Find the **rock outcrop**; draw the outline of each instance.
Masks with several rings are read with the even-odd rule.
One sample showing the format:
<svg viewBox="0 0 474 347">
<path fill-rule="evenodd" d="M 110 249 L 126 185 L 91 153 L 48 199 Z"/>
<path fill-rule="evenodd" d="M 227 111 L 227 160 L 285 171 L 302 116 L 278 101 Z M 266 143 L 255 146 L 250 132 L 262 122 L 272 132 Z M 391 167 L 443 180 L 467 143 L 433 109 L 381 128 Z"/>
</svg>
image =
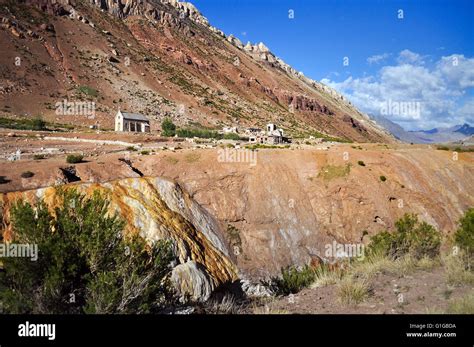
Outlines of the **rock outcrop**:
<svg viewBox="0 0 474 347">
<path fill-rule="evenodd" d="M 213 284 L 209 277 L 205 268 L 193 261 L 189 261 L 175 267 L 172 272 L 171 280 L 176 290 L 182 301 L 186 302 L 188 300 L 195 302 L 199 301 L 203 302 L 209 299 L 214 289 Z"/>
<path fill-rule="evenodd" d="M 87 194 L 91 194 L 95 191 L 101 192 L 110 199 L 110 213 L 117 213 L 127 222 L 125 233 L 138 233 L 150 242 L 162 239 L 171 239 L 173 242 L 177 265 L 172 272 L 171 280 L 183 301 L 189 300 L 198 301 L 207 300 L 214 289 L 222 285 L 234 282 L 238 277 L 236 268 L 231 259 L 219 225 L 214 219 L 174 182 L 159 178 L 132 178 L 101 184 L 82 184 L 65 187 L 77 189 Z M 9 219 L 9 208 L 18 199 L 26 199 L 34 204 L 42 198 L 51 209 L 60 204 L 57 194 L 57 188 L 51 187 L 37 190 L 27 191 L 20 193 L 9 193 L 1 196 L 3 212 L 8 225 Z M 12 232 L 9 225 L 3 236 L 8 240 Z"/>
</svg>

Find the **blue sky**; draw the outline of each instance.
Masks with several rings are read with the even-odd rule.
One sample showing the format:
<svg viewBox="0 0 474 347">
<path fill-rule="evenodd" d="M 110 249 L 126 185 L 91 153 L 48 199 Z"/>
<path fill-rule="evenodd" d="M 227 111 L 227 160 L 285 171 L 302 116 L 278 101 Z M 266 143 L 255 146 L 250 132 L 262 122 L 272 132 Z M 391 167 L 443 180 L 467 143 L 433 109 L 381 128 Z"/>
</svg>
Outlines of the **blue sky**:
<svg viewBox="0 0 474 347">
<path fill-rule="evenodd" d="M 321 80 L 343 93 L 365 112 L 376 114 L 380 112 L 382 104 L 419 102 L 421 106 L 421 113 L 402 114 L 395 112 L 383 114 L 408 129 L 427 128 L 437 126 L 447 126 L 464 122 L 474 122 L 474 1 L 438 0 L 384 1 L 373 0 L 191 0 L 209 21 L 227 34 L 233 34 L 244 42 L 264 42 L 272 52 L 297 69 L 313 79 Z M 348 58 L 349 65 L 343 65 L 344 57 Z M 399 18 L 399 10 L 403 10 L 403 19 Z"/>
</svg>

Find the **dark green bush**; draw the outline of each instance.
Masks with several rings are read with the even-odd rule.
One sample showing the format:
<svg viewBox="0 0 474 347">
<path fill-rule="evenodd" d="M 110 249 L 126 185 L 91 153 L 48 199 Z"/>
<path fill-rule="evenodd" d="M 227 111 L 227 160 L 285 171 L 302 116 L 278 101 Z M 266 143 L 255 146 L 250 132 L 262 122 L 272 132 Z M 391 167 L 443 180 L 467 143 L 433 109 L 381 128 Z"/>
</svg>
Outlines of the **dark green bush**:
<svg viewBox="0 0 474 347">
<path fill-rule="evenodd" d="M 170 118 L 166 117 L 163 121 L 161 127 L 162 125 L 162 135 L 166 137 L 170 137 L 175 136 L 176 132 L 176 126 L 172 121 Z"/>
<path fill-rule="evenodd" d="M 362 166 L 366 166 L 366 163 L 365 165 L 364 161 L 359 160 L 358 163 L 358 165 Z"/>
<path fill-rule="evenodd" d="M 316 277 L 316 271 L 311 266 L 307 265 L 300 269 L 293 267 L 289 267 L 281 270 L 281 276 L 272 278 L 267 282 L 262 283 L 269 288 L 274 294 L 279 295 L 287 295 L 296 293 L 305 288 L 315 281 Z"/>
<path fill-rule="evenodd" d="M 223 139 L 232 140 L 240 140 L 240 136 L 238 134 L 234 133 L 226 133 L 228 134 L 224 134 Z"/>
<path fill-rule="evenodd" d="M 38 244 L 39 255 L 37 261 L 21 258 L 2 258 L 3 269 L 0 273 L 0 291 L 1 313 L 47 314 L 81 313 L 140 313 L 157 312 L 170 302 L 171 294 L 166 279 L 170 270 L 169 264 L 173 257 L 171 245 L 168 241 L 160 241 L 151 246 L 146 245 L 145 241 L 138 236 L 123 236 L 124 221 L 116 215 L 112 216 L 108 214 L 109 201 L 97 193 L 90 197 L 86 197 L 72 190 L 58 192 L 62 203 L 51 212 L 41 201 L 34 207 L 27 202 L 21 201 L 12 207 L 11 214 L 14 243 Z"/>
<path fill-rule="evenodd" d="M 383 183 L 384 182 L 388 179 L 384 176 L 382 175 L 381 174 L 380 179 Z"/>
<path fill-rule="evenodd" d="M 454 235 L 454 241 L 460 248 L 464 250 L 471 256 L 474 254 L 474 208 L 470 208 L 465 212 L 464 216 L 460 218 L 459 223 L 459 227 Z"/>
<path fill-rule="evenodd" d="M 70 164 L 77 163 L 81 163 L 83 160 L 83 156 L 78 154 L 70 154 L 72 155 L 68 155 L 66 159 L 67 163 L 72 163 Z"/>
<path fill-rule="evenodd" d="M 205 129 L 177 129 L 177 134 L 179 137 L 190 138 L 196 137 L 201 138 L 207 138 L 220 139 L 224 136 L 216 131 Z"/>
<path fill-rule="evenodd" d="M 33 130 L 44 130 L 46 126 L 46 122 L 42 119 L 38 117 L 32 120 L 32 126 Z"/>
<path fill-rule="evenodd" d="M 26 118 L 19 119 L 15 119 L 0 117 L 0 127 L 22 130 L 46 130 L 46 122 L 39 117 L 36 117 L 32 119 L 24 119 Z"/>
<path fill-rule="evenodd" d="M 385 231 L 379 233 L 372 237 L 368 249 L 368 254 L 381 253 L 396 259 L 405 255 L 410 255 L 418 259 L 424 256 L 433 257 L 438 256 L 441 242 L 441 234 L 432 226 L 425 222 L 419 222 L 417 216 L 413 214 L 406 214 L 395 223 L 396 231 L 392 233 Z"/>
</svg>

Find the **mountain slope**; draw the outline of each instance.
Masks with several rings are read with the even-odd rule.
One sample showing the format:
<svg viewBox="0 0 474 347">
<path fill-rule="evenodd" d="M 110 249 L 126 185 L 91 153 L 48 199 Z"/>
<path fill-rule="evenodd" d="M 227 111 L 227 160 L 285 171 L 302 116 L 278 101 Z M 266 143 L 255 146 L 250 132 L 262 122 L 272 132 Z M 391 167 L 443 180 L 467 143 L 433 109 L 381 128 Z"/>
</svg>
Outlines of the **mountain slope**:
<svg viewBox="0 0 474 347">
<path fill-rule="evenodd" d="M 146 114 L 152 119 L 152 130 L 157 130 L 164 116 L 171 116 L 178 125 L 218 128 L 227 125 L 262 126 L 271 121 L 277 123 L 291 135 L 307 135 L 317 132 L 361 142 L 392 142 L 393 137 L 360 112 L 335 91 L 302 75 L 273 55 L 264 44 L 247 45 L 211 26 L 192 4 L 162 0 L 127 1 L 97 0 L 88 1 L 72 0 L 26 0 L 20 1 L 0 0 L 1 28 L 0 32 L 1 52 L 0 116 L 41 116 L 57 122 L 84 125 L 99 123 L 103 129 L 113 127 L 113 116 L 118 108 Z M 74 113 L 70 115 L 58 114 L 56 104 L 64 101 L 69 102 L 95 102 L 95 116 Z"/>
</svg>

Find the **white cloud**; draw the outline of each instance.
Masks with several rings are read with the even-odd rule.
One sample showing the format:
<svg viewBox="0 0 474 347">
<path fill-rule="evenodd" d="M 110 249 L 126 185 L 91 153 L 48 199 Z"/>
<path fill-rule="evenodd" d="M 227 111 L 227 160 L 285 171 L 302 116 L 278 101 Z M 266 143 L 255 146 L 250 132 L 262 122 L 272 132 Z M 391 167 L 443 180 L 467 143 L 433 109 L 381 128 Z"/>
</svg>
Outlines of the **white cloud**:
<svg viewBox="0 0 474 347">
<path fill-rule="evenodd" d="M 420 55 L 407 49 L 405 49 L 399 53 L 397 60 L 400 64 L 413 64 L 420 65 L 424 64 L 424 58 Z"/>
<path fill-rule="evenodd" d="M 388 53 L 384 53 L 382 54 L 374 55 L 367 58 L 367 61 L 369 65 L 375 64 L 379 64 L 380 63 L 389 57 L 391 55 Z"/>
<path fill-rule="evenodd" d="M 474 97 L 471 97 L 465 102 L 463 106 L 458 109 L 457 112 L 460 116 L 464 117 L 465 121 L 471 125 L 474 124 Z"/>
<path fill-rule="evenodd" d="M 438 62 L 436 68 L 437 70 L 453 88 L 466 89 L 474 86 L 474 59 L 467 59 L 462 55 L 456 54 L 446 57 L 442 57 Z"/>
<path fill-rule="evenodd" d="M 474 87 L 474 58 L 467 58 L 459 54 L 443 57 L 429 67 L 425 65 L 422 57 L 416 53 L 405 50 L 399 54 L 398 65 L 381 67 L 375 76 L 356 78 L 350 77 L 341 82 L 336 82 L 326 78 L 321 81 L 345 94 L 357 107 L 370 114 L 380 115 L 385 106 L 390 102 L 410 104 L 415 102 L 421 105 L 419 114 L 407 112 L 403 113 L 392 112 L 385 116 L 409 129 L 420 128 L 428 128 L 458 124 L 466 122 L 473 123 L 474 98 L 468 98 L 466 93 L 468 89 Z"/>
</svg>

